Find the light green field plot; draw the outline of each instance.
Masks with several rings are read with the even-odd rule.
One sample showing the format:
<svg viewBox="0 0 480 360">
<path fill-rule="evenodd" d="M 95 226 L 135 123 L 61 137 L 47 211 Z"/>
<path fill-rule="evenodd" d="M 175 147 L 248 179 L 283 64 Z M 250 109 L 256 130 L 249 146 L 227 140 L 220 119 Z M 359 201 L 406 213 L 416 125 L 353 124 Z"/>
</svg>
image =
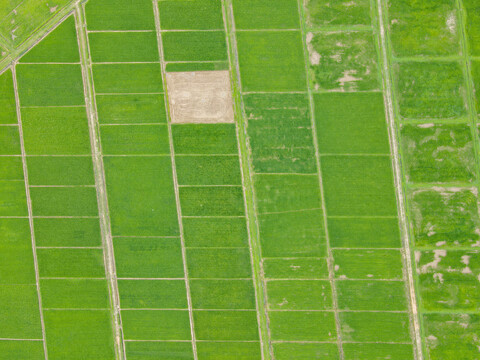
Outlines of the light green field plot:
<svg viewBox="0 0 480 360">
<path fill-rule="evenodd" d="M 229 63 L 226 61 L 217 61 L 213 62 L 194 62 L 166 63 L 166 72 L 178 72 L 199 71 L 206 71 L 225 70 L 229 70 Z"/>
<path fill-rule="evenodd" d="M 0 129 L 0 154 L 5 155 L 20 155 L 21 151 L 20 144 L 18 128 L 17 126 L 2 126 Z"/>
<path fill-rule="evenodd" d="M 224 31 L 210 31 L 206 32 L 198 31 L 187 31 L 183 32 L 166 32 L 162 33 L 163 46 L 165 54 L 165 61 L 223 61 L 227 60 L 227 46 Z"/>
<path fill-rule="evenodd" d="M 275 2 L 275 6 L 272 6 L 271 2 L 267 0 L 233 0 L 233 10 L 235 17 L 235 25 L 238 30 L 247 29 L 300 29 L 298 9 L 298 4 L 296 0 L 280 0 Z"/>
<path fill-rule="evenodd" d="M 362 310 L 366 311 L 373 310 L 396 311 L 407 311 L 407 304 L 405 290 L 405 283 L 397 281 L 363 281 L 340 281 L 336 282 L 337 293 L 339 301 L 338 307 L 342 310 Z"/>
<path fill-rule="evenodd" d="M 479 47 L 480 33 L 479 29 L 480 21 L 480 14 L 478 4 L 475 0 L 463 0 L 463 5 L 466 10 L 466 28 L 470 50 L 471 55 L 480 55 L 480 45 Z"/>
<path fill-rule="evenodd" d="M 316 168 L 309 108 L 307 96 L 300 94 L 255 94 L 243 96 L 248 124 L 247 131 L 252 151 L 252 164 L 255 172 L 264 173 L 316 173 Z"/>
<path fill-rule="evenodd" d="M 108 287 L 106 279 L 43 279 L 40 284 L 42 291 L 42 305 L 44 308 L 59 309 L 109 309 L 109 301 L 107 296 L 108 292 Z"/>
<path fill-rule="evenodd" d="M 132 340 L 188 340 L 191 338 L 189 322 L 189 316 L 188 311 L 180 310 L 129 310 L 127 311 L 122 311 L 122 319 L 124 327 L 124 333 L 125 339 Z"/>
<path fill-rule="evenodd" d="M 237 39 L 240 70 L 243 91 L 305 91 L 306 79 L 301 36 L 300 31 L 250 31 L 248 32 L 238 32 L 236 35 Z"/>
<path fill-rule="evenodd" d="M 321 210 L 310 210 L 308 211 L 272 214 L 264 214 L 259 217 L 259 226 L 261 234 L 261 239 L 262 253 L 264 257 L 320 257 L 325 256 L 325 242 L 324 229 Z"/>
<path fill-rule="evenodd" d="M 249 252 L 248 248 L 220 249 L 196 248 L 198 249 L 187 249 L 187 255 L 189 276 L 192 278 L 216 279 L 214 278 L 225 279 L 239 279 L 251 277 L 251 270 Z"/>
<path fill-rule="evenodd" d="M 83 278 L 87 277 L 92 278 L 103 278 L 105 275 L 103 260 L 103 251 L 100 249 L 79 249 L 57 248 L 37 249 L 37 253 L 39 266 L 39 273 L 41 277 L 62 277 Z"/>
<path fill-rule="evenodd" d="M 0 60 L 1 60 L 7 56 L 8 54 L 8 50 L 7 50 L 1 46 L 0 47 Z"/>
<path fill-rule="evenodd" d="M 155 360 L 160 357 L 163 359 L 179 359 L 194 360 L 191 343 L 187 342 L 126 342 L 126 353 L 129 360 Z"/>
<path fill-rule="evenodd" d="M 480 94 L 479 96 L 480 90 L 480 61 L 473 61 L 471 62 L 472 72 L 472 76 L 474 84 L 476 99 L 476 109 L 478 114 L 480 114 Z"/>
<path fill-rule="evenodd" d="M 16 66 L 18 79 L 18 89 L 22 106 L 45 106 L 84 105 L 84 100 L 83 83 L 80 65 L 74 64 L 37 64 L 33 65 L 27 64 L 20 64 Z"/>
<path fill-rule="evenodd" d="M 180 242 L 178 238 L 148 238 L 118 237 L 113 240 L 114 245 L 117 274 L 119 278 L 184 278 L 184 273 L 183 268 Z M 162 263 L 162 267 L 157 265 Z"/>
<path fill-rule="evenodd" d="M 2 110 L 0 113 L 0 124 L 16 124 L 17 122 L 15 98 L 14 95 L 12 74 L 11 70 L 7 70 L 2 74 L 0 76 L 0 107 Z"/>
<path fill-rule="evenodd" d="M 98 33 L 89 33 L 89 40 L 90 50 L 93 62 L 158 62 L 157 38 L 154 32 L 102 32 Z"/>
<path fill-rule="evenodd" d="M 194 318 L 196 334 L 199 340 L 227 340 L 244 340 L 253 341 L 259 339 L 257 321 L 257 316 L 255 311 L 194 311 Z"/>
<path fill-rule="evenodd" d="M 386 279 L 397 280 L 402 278 L 402 264 L 400 250 L 344 250 L 334 249 L 333 253 L 335 269 L 335 276 L 339 279 Z"/>
<path fill-rule="evenodd" d="M 432 124 L 414 125 L 408 125 L 404 124 L 401 129 L 401 137 L 403 154 L 406 167 L 406 179 L 410 182 L 432 182 L 436 183 L 457 182 L 471 182 L 475 180 L 475 157 L 470 127 L 466 124 L 450 125 L 436 125 Z"/>
<path fill-rule="evenodd" d="M 90 246 L 101 246 L 101 239 L 99 219 L 93 218 L 35 218 L 34 223 L 36 242 L 37 246 L 69 246 L 73 247 L 77 246 L 81 247 Z"/>
<path fill-rule="evenodd" d="M 0 180 L 22 180 L 24 179 L 23 175 L 22 160 L 20 157 L 14 156 L 3 156 L 0 159 Z"/>
<path fill-rule="evenodd" d="M 222 4 L 220 0 L 197 0 L 193 1 L 189 0 L 161 0 L 158 2 L 161 28 L 167 30 L 218 30 L 224 27 L 222 15 Z"/>
<path fill-rule="evenodd" d="M 141 63 L 137 64 L 93 64 L 93 75 L 95 87 L 97 93 L 154 93 L 163 91 L 160 68 L 159 64 L 151 63 Z"/>
<path fill-rule="evenodd" d="M 100 124 L 121 124 L 144 123 L 166 123 L 165 103 L 162 95 L 157 95 L 141 94 L 139 95 L 97 95 L 96 101 L 98 117 Z"/>
<path fill-rule="evenodd" d="M 71 1 L 67 0 L 33 0 L 21 1 L 14 0 L 4 2 L 0 7 L 0 19 L 3 19 L 0 23 L 0 34 L 4 36 L 13 46 L 17 46 L 23 42 L 40 26 L 65 7 Z"/>
<path fill-rule="evenodd" d="M 169 149 L 167 126 L 162 125 L 125 125 L 121 126 L 113 125 L 106 125 L 101 127 L 102 150 L 105 155 L 138 155 L 145 154 L 152 155 L 169 154 Z"/>
<path fill-rule="evenodd" d="M 400 115 L 404 118 L 415 118 L 436 119 L 461 117 L 466 115 L 466 90 L 462 70 L 459 63 L 455 62 L 406 62 L 396 64 L 393 68 L 397 90 L 396 96 Z"/>
<path fill-rule="evenodd" d="M 192 307 L 198 309 L 237 309 L 244 310 L 246 309 L 255 310 L 256 306 L 255 299 L 255 295 L 251 280 L 190 280 L 190 287 L 192 294 Z"/>
<path fill-rule="evenodd" d="M 90 187 L 36 187 L 31 189 L 31 196 L 33 212 L 34 216 L 97 216 L 98 212 L 95 189 Z"/>
<path fill-rule="evenodd" d="M 326 156 L 322 158 L 322 172 L 324 180 L 325 198 L 326 204 L 329 211 L 329 216 L 343 215 L 360 216 L 368 215 L 375 216 L 394 216 L 396 213 L 396 204 L 395 195 L 393 187 L 393 176 L 391 170 L 391 162 L 389 156 Z"/>
<path fill-rule="evenodd" d="M 118 284 L 119 288 L 119 292 L 121 299 L 121 307 L 124 309 L 135 308 L 139 309 L 143 308 L 158 309 L 187 309 L 186 289 L 184 280 L 119 280 Z"/>
<path fill-rule="evenodd" d="M 372 342 L 409 342 L 410 336 L 408 326 L 409 321 L 407 313 L 370 312 L 343 312 L 339 314 L 342 325 L 342 340 L 347 341 Z"/>
<path fill-rule="evenodd" d="M 306 23 L 308 27 L 313 28 L 331 25 L 370 25 L 371 19 L 370 0 L 357 0 L 353 1 L 339 0 L 333 0 L 327 3 L 321 0 L 306 0 L 305 4 L 306 16 Z"/>
<path fill-rule="evenodd" d="M 114 342 L 111 321 L 109 311 L 76 310 L 74 311 L 63 310 L 59 311 L 45 311 L 44 315 L 46 332 L 46 340 L 49 345 L 48 349 L 49 359 L 78 359 L 99 358 L 107 360 L 111 360 L 115 359 L 114 349 L 113 346 Z"/>
<path fill-rule="evenodd" d="M 0 216 L 27 216 L 28 214 L 25 191 L 25 187 L 23 182 L 17 181 L 0 181 Z"/>
<path fill-rule="evenodd" d="M 478 278 L 480 275 L 480 253 L 477 251 L 453 250 L 445 250 L 440 249 L 431 251 L 417 251 L 415 255 L 417 271 L 419 295 L 422 300 L 422 307 L 427 311 L 455 310 L 460 312 L 463 311 L 474 311 L 478 308 L 480 301 L 480 289 L 478 285 Z"/>
<path fill-rule="evenodd" d="M 409 195 L 410 207 L 415 244 L 418 246 L 476 246 L 480 240 L 480 236 L 477 231 L 480 227 L 480 221 L 478 213 L 478 198 L 476 189 L 442 188 L 435 188 L 412 191 Z"/>
<path fill-rule="evenodd" d="M 394 360 L 413 360 L 414 358 L 412 345 L 406 344 L 393 344 L 371 343 L 345 343 L 343 347 L 345 359 L 352 360 L 381 360 L 385 359 Z"/>
<path fill-rule="evenodd" d="M 72 15 L 68 19 L 63 22 L 49 34 L 36 46 L 23 56 L 20 60 L 20 62 L 27 63 L 59 62 L 72 63 L 80 61 L 76 34 L 75 21 Z"/>
<path fill-rule="evenodd" d="M 301 281 L 283 280 L 274 280 L 267 282 L 268 302 L 268 306 L 269 310 L 324 310 L 332 308 L 331 287 L 329 281 L 323 280 L 305 280 Z"/>
<path fill-rule="evenodd" d="M 113 235 L 133 236 L 138 235 L 178 235 L 178 227 L 173 182 L 171 175 L 171 162 L 169 157 L 135 157 L 108 157 L 104 158 L 107 188 L 109 199 L 109 207 L 111 218 Z"/>
<path fill-rule="evenodd" d="M 43 341 L 30 341 L 2 340 L 0 343 L 0 358 L 5 360 L 13 358 L 20 360 L 42 360 L 45 358 L 43 345 Z"/>
<path fill-rule="evenodd" d="M 183 187 L 179 189 L 180 200 L 183 216 L 242 216 L 244 212 L 243 192 L 241 187 Z"/>
<path fill-rule="evenodd" d="M 330 243 L 332 247 L 345 248 L 351 247 L 354 248 L 398 248 L 401 246 L 400 239 L 398 218 L 328 218 L 328 226 L 330 237 Z"/>
<path fill-rule="evenodd" d="M 238 360 L 248 360 L 261 358 L 259 344 L 254 342 L 222 342 L 216 341 L 214 342 L 201 342 L 197 344 L 197 349 L 199 356 L 199 358 L 207 360 L 228 360 L 234 358 Z"/>
<path fill-rule="evenodd" d="M 455 0 L 425 0 L 420 2 L 413 0 L 407 0 L 395 1 L 389 0 L 388 5 L 389 25 L 390 37 L 394 54 L 397 56 L 404 56 L 421 55 L 425 56 L 434 55 L 455 55 L 459 53 L 460 49 L 459 39 L 461 32 Z"/>
<path fill-rule="evenodd" d="M 238 150 L 235 132 L 235 126 L 231 124 L 187 124 L 183 125 L 172 125 L 172 131 L 174 147 L 176 155 L 183 154 L 200 154 L 204 155 L 219 154 L 238 154 Z M 203 141 L 198 141 L 200 139 Z"/>
<path fill-rule="evenodd" d="M 28 223 L 28 219 L 0 219 L 0 252 L 1 256 L 0 265 L 0 284 L 33 284 L 35 281 L 35 273 L 33 259 L 32 246 L 30 236 L 30 228 Z"/>
<path fill-rule="evenodd" d="M 384 109 L 383 97 L 381 93 L 364 93 L 338 93 L 314 94 L 315 117 L 319 149 L 319 153 L 334 154 L 389 154 L 389 146 Z"/>
<path fill-rule="evenodd" d="M 311 81 L 314 90 L 341 91 L 366 91 L 379 89 L 379 83 L 377 67 L 377 60 L 374 35 L 369 32 L 353 32 L 332 32 L 310 33 L 307 36 L 307 46 L 309 54 L 310 71 L 312 72 Z"/>
<path fill-rule="evenodd" d="M 175 159 L 178 176 L 178 181 L 179 185 L 241 185 L 241 178 L 239 161 L 237 156 L 180 156 Z"/>
<path fill-rule="evenodd" d="M 331 343 L 277 343 L 273 345 L 273 351 L 277 360 L 295 360 L 310 359 L 314 360 L 321 359 L 339 359 L 337 344 Z"/>
<path fill-rule="evenodd" d="M 429 359 L 436 360 L 451 360 L 458 359 L 460 355 L 465 359 L 473 359 L 478 358 L 480 342 L 478 338 L 478 334 L 480 330 L 480 316 L 477 314 L 450 314 L 432 313 L 423 316 L 425 339 Z"/>
<path fill-rule="evenodd" d="M 53 157 L 33 156 L 27 158 L 27 165 L 29 172 L 29 185 L 94 185 L 93 166 L 91 157 L 85 156 L 69 156 Z"/>
<path fill-rule="evenodd" d="M 270 258 L 263 260 L 263 268 L 265 279 L 328 279 L 328 272 L 326 259 L 322 258 L 311 259 L 313 258 L 283 259 Z"/>
<path fill-rule="evenodd" d="M 145 0 L 136 1 L 134 7 L 131 0 L 99 0 L 95 1 L 88 1 L 85 7 L 88 30 L 155 30 L 155 26 L 152 5 L 151 1 Z"/>
<path fill-rule="evenodd" d="M 247 230 L 244 218 L 218 218 L 183 218 L 183 226 L 185 242 L 187 247 L 242 247 L 248 245 L 248 237 Z"/>
<path fill-rule="evenodd" d="M 318 311 L 314 312 L 304 311 L 287 311 L 283 312 L 269 312 L 272 341 L 334 341 L 336 336 L 335 332 L 334 317 L 332 312 L 324 312 Z"/>
<path fill-rule="evenodd" d="M 25 150 L 28 155 L 85 155 L 90 154 L 91 148 L 88 126 L 85 108 L 81 107 L 71 107 L 67 108 L 61 107 L 35 107 L 21 109 L 22 117 L 22 122 L 24 133 Z"/>
</svg>

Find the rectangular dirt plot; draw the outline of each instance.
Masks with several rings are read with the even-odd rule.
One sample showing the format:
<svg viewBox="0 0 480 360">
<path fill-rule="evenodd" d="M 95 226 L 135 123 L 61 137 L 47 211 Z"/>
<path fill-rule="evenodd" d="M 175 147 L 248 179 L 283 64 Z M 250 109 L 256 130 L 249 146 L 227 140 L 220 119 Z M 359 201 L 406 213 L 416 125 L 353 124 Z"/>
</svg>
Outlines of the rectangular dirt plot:
<svg viewBox="0 0 480 360">
<path fill-rule="evenodd" d="M 86 156 L 65 156 L 57 157 L 31 156 L 27 158 L 28 178 L 30 185 L 95 185 L 92 157 Z"/>
<path fill-rule="evenodd" d="M 100 310 L 78 310 L 72 311 L 62 310 L 60 311 L 44 311 L 46 335 L 46 340 L 48 344 L 48 349 L 49 359 L 56 360 L 92 359 L 115 360 L 114 340 L 111 315 L 109 310 L 102 311 Z"/>
<path fill-rule="evenodd" d="M 122 309 L 143 309 L 188 309 L 185 281 L 183 280 L 118 280 L 118 284 L 121 306 Z"/>
<path fill-rule="evenodd" d="M 256 311 L 200 311 L 196 310 L 194 314 L 195 329 L 198 340 L 211 340 L 220 341 L 241 340 L 252 341 L 259 340 L 257 320 Z"/>
<path fill-rule="evenodd" d="M 35 218 L 34 223 L 36 246 L 78 246 L 82 247 L 91 246 L 101 246 L 101 242 L 100 223 L 98 218 Z"/>
<path fill-rule="evenodd" d="M 33 212 L 34 216 L 98 216 L 97 196 L 95 188 L 91 187 L 36 187 L 30 189 Z"/>
<path fill-rule="evenodd" d="M 255 294 L 252 280 L 190 280 L 190 288 L 193 306 L 194 309 L 238 309 L 243 310 L 247 309 L 256 310 Z"/>
<path fill-rule="evenodd" d="M 251 278 L 252 272 L 250 258 L 250 254 L 248 249 L 187 249 L 187 261 L 189 274 L 190 278 L 217 279 L 226 279 Z"/>
<path fill-rule="evenodd" d="M 65 249 L 51 248 L 49 249 L 37 249 L 38 260 L 40 277 L 61 277 L 84 278 L 104 278 L 105 274 L 103 253 L 103 249 Z"/>
<path fill-rule="evenodd" d="M 170 115 L 172 123 L 209 123 L 234 122 L 233 107 L 229 71 L 211 71 L 179 72 L 167 73 L 166 78 L 168 94 L 169 94 Z"/>
<path fill-rule="evenodd" d="M 189 315 L 187 310 L 125 310 L 121 312 L 125 339 L 130 340 L 190 340 L 191 336 Z"/>
<path fill-rule="evenodd" d="M 21 106 L 50 106 L 73 105 L 83 105 L 85 102 L 81 68 L 79 64 L 42 64 L 40 65 L 22 64 L 17 65 L 18 88 Z"/>
<path fill-rule="evenodd" d="M 160 17 L 161 28 L 167 30 L 222 30 L 224 26 L 222 14 L 222 2 L 219 0 L 198 0 L 194 1 L 186 0 L 162 0 L 158 2 Z"/>
<path fill-rule="evenodd" d="M 324 312 L 318 311 L 314 312 L 302 311 L 284 311 L 280 312 L 269 312 L 271 335 L 273 341 L 333 341 L 336 339 L 335 322 L 334 316 L 332 312 Z"/>
<path fill-rule="evenodd" d="M 160 64 L 156 63 L 139 63 L 135 64 L 93 64 L 93 75 L 96 93 L 157 93 L 163 91 L 162 79 L 161 74 Z"/>
<path fill-rule="evenodd" d="M 192 345 L 190 342 L 154 342 L 130 341 L 126 343 L 126 354 L 129 360 L 146 360 L 171 359 L 194 360 Z"/>
</svg>

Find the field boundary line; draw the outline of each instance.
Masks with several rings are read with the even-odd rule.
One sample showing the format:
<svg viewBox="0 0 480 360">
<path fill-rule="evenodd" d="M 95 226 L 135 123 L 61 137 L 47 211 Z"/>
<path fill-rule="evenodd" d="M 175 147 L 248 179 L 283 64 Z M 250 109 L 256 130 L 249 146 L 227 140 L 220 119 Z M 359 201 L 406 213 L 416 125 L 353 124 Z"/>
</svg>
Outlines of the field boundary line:
<svg viewBox="0 0 480 360">
<path fill-rule="evenodd" d="M 386 109 L 385 115 L 388 128 L 389 141 L 392 154 L 392 162 L 394 174 L 393 178 L 397 200 L 397 209 L 400 226 L 403 249 L 403 259 L 406 275 L 406 282 L 409 298 L 409 308 L 411 312 L 411 332 L 413 337 L 414 353 L 415 360 L 423 360 L 421 330 L 413 269 L 408 218 L 406 212 L 406 198 L 402 184 L 404 179 L 401 167 L 401 162 L 399 152 L 399 142 L 397 138 L 396 125 L 394 107 L 394 95 L 390 76 L 391 72 L 389 64 L 389 57 L 387 45 L 387 38 L 383 4 L 383 0 L 372 0 L 372 4 L 375 4 L 377 21 L 380 51 L 382 79 L 384 90 L 384 105 Z"/>
<path fill-rule="evenodd" d="M 162 82 L 164 93 L 164 97 L 165 111 L 168 129 L 168 133 L 172 173 L 177 213 L 177 219 L 179 227 L 180 239 L 184 273 L 185 279 L 186 293 L 190 327 L 192 351 L 194 360 L 198 360 L 198 354 L 197 350 L 193 311 L 193 304 L 191 294 L 189 273 L 188 271 L 186 251 L 181 206 L 180 201 L 178 181 L 175 159 L 175 154 L 169 107 L 168 95 L 166 79 L 166 66 L 165 62 L 161 28 L 159 8 L 158 0 L 152 0 L 152 4 L 155 23 L 159 61 L 161 72 Z"/>
<path fill-rule="evenodd" d="M 305 85 L 307 89 L 309 106 L 310 118 L 311 125 L 312 139 L 315 151 L 315 158 L 318 176 L 318 183 L 323 213 L 322 215 L 325 235 L 325 245 L 327 254 L 326 258 L 328 271 L 328 275 L 332 296 L 332 308 L 334 313 L 336 332 L 336 342 L 339 354 L 339 359 L 341 360 L 345 358 L 343 347 L 342 331 L 338 308 L 338 297 L 336 289 L 333 252 L 330 246 L 330 238 L 328 228 L 328 215 L 325 198 L 325 191 L 323 183 L 323 178 L 321 166 L 321 158 L 319 148 L 317 132 L 315 120 L 315 114 L 313 94 L 309 84 L 310 80 L 310 73 L 308 63 L 309 55 L 306 40 L 307 34 L 305 12 L 305 0 L 297 0 L 297 4 L 299 15 L 299 19 L 301 27 L 301 34 L 303 53 L 305 74 L 306 76 Z"/>
<path fill-rule="evenodd" d="M 264 275 L 262 261 L 262 251 L 260 243 L 260 234 L 258 224 L 258 213 L 255 200 L 255 190 L 253 184 L 253 176 L 254 172 L 252 167 L 251 152 L 247 132 L 247 118 L 243 104 L 241 78 L 236 37 L 236 28 L 233 7 L 231 0 L 222 0 L 222 13 L 228 53 L 233 102 L 236 121 L 236 129 L 238 152 L 242 177 L 243 190 L 245 207 L 245 215 L 247 224 L 249 244 L 249 250 L 251 262 L 257 312 L 257 318 L 262 360 L 270 360 L 274 358 L 268 312 L 268 297 Z"/>
<path fill-rule="evenodd" d="M 81 7 L 78 3 L 74 14 L 78 45 L 80 54 L 85 101 L 87 108 L 87 114 L 91 145 L 92 157 L 93 162 L 99 214 L 102 238 L 105 271 L 107 280 L 109 284 L 109 292 L 110 296 L 113 327 L 115 339 L 115 353 L 117 359 L 125 359 L 125 347 L 120 308 L 120 303 L 116 273 L 111 225 L 109 211 L 104 167 L 103 162 L 101 144 L 99 137 L 98 121 L 90 53 L 87 32 L 84 3 Z"/>
<path fill-rule="evenodd" d="M 46 341 L 46 335 L 44 318 L 40 285 L 40 279 L 35 234 L 34 229 L 33 212 L 28 177 L 28 171 L 26 159 L 21 115 L 20 106 L 20 100 L 18 90 L 18 86 L 15 66 L 17 65 L 14 63 L 11 68 L 13 81 L 14 94 L 16 106 L 17 119 L 22 161 L 27 206 L 32 250 L 35 273 L 35 280 L 37 293 L 39 313 L 42 333 L 44 356 L 46 360 L 48 360 L 48 353 Z"/>
</svg>

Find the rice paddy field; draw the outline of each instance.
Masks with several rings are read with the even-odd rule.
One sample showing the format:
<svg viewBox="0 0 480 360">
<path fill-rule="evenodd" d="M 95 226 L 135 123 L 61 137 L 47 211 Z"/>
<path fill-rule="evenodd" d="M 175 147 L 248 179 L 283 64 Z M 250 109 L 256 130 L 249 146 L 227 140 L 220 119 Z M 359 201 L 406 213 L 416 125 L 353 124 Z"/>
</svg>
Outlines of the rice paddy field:
<svg viewBox="0 0 480 360">
<path fill-rule="evenodd" d="M 475 0 L 87 0 L 22 1 L 5 0 L 0 5 L 0 360 L 480 360 L 480 250 L 479 180 L 480 4 Z"/>
</svg>

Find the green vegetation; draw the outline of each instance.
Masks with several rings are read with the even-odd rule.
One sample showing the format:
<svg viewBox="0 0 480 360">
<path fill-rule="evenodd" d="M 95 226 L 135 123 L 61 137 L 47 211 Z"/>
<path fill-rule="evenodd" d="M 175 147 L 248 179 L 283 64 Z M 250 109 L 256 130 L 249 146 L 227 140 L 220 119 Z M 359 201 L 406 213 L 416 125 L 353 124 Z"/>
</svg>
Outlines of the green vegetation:
<svg viewBox="0 0 480 360">
<path fill-rule="evenodd" d="M 177 176 L 179 185 L 242 185 L 239 160 L 237 156 L 178 156 L 175 160 L 178 175 Z"/>
<path fill-rule="evenodd" d="M 96 216 L 98 213 L 96 193 L 95 189 L 90 187 L 36 187 L 31 189 L 31 196 L 33 212 L 34 216 Z"/>
<path fill-rule="evenodd" d="M 381 360 L 385 359 L 398 360 L 413 360 L 414 358 L 412 345 L 408 344 L 393 344 L 371 343 L 348 343 L 343 345 L 344 352 L 346 359 L 365 360 Z"/>
<path fill-rule="evenodd" d="M 0 75 L 0 107 L 2 110 L 0 113 L 0 124 L 17 124 L 16 107 L 14 93 L 13 88 L 13 84 L 12 73 L 10 69 Z"/>
<path fill-rule="evenodd" d="M 365 281 L 340 281 L 336 283 L 337 291 L 339 301 L 338 308 L 344 310 L 359 310 L 370 311 L 374 310 L 395 311 L 403 311 L 407 310 L 407 301 L 403 282 L 395 281 Z"/>
<path fill-rule="evenodd" d="M 270 327 L 273 340 L 280 341 L 334 341 L 336 336 L 335 332 L 334 317 L 333 312 L 323 312 L 319 311 L 315 312 L 303 311 L 273 311 L 269 313 L 270 321 Z"/>
<path fill-rule="evenodd" d="M 29 185 L 94 185 L 93 166 L 91 157 L 83 156 L 41 157 L 27 157 L 27 165 L 29 172 Z"/>
<path fill-rule="evenodd" d="M 326 259 L 322 258 L 313 259 L 311 258 L 286 259 L 276 258 L 263 259 L 263 266 L 264 274 L 266 279 L 328 279 L 328 272 Z"/>
<path fill-rule="evenodd" d="M 0 155 L 21 155 L 21 149 L 20 144 L 18 126 L 2 126 L 0 129 Z"/>
<path fill-rule="evenodd" d="M 6 340 L 2 340 L 0 343 L 0 349 L 1 355 L 4 359 L 8 359 L 13 358 L 20 360 L 42 360 L 45 358 L 43 344 L 41 341 L 28 341 Z"/>
<path fill-rule="evenodd" d="M 194 321 L 196 325 L 196 332 L 198 340 L 246 340 L 250 341 L 254 340 L 258 340 L 258 328 L 256 315 L 256 311 L 194 311 Z"/>
<path fill-rule="evenodd" d="M 185 342 L 139 342 L 126 342 L 126 353 L 129 360 L 155 360 L 159 357 L 164 358 L 170 357 L 188 360 L 194 360 L 191 343 Z"/>
<path fill-rule="evenodd" d="M 206 32 L 198 31 L 166 32 L 162 33 L 162 38 L 166 61 L 227 61 L 227 48 L 225 36 L 225 32 L 223 31 L 210 31 Z"/>
<path fill-rule="evenodd" d="M 471 62 L 472 72 L 472 76 L 474 84 L 475 91 L 476 97 L 476 108 L 477 114 L 480 114 L 480 95 L 478 95 L 480 92 L 480 61 L 473 61 Z"/>
<path fill-rule="evenodd" d="M 233 8 L 235 19 L 235 25 L 237 29 L 251 29 L 255 30 L 264 29 L 300 29 L 297 0 L 277 0 L 274 7 L 269 0 L 233 0 Z"/>
<path fill-rule="evenodd" d="M 220 249 L 197 248 L 187 250 L 188 267 L 189 275 L 193 279 L 197 278 L 212 279 L 239 279 L 251 277 L 250 257 L 248 248 Z"/>
<path fill-rule="evenodd" d="M 65 309 L 108 309 L 109 305 L 109 301 L 107 296 L 108 292 L 108 287 L 106 279 L 42 279 L 40 284 L 42 291 L 42 304 L 44 308 Z"/>
<path fill-rule="evenodd" d="M 235 125 L 231 124 L 184 124 L 182 125 L 172 125 L 172 131 L 175 153 L 184 155 L 199 154 L 206 155 L 221 154 L 238 155 L 238 150 L 235 132 Z"/>
<path fill-rule="evenodd" d="M 166 123 L 166 115 L 164 99 L 162 95 L 136 94 L 138 95 L 98 95 L 96 98 L 97 111 L 100 124 L 121 124 L 144 123 Z"/>
<path fill-rule="evenodd" d="M 180 187 L 179 192 L 180 200 L 183 216 L 240 216 L 244 214 L 244 209 L 243 192 L 241 187 L 192 187 Z"/>
<path fill-rule="evenodd" d="M 186 289 L 184 280 L 119 280 L 118 283 L 121 300 L 121 305 L 123 309 L 128 309 L 135 308 L 139 309 L 144 308 L 173 309 L 187 309 Z"/>
<path fill-rule="evenodd" d="M 88 30 L 155 30 L 153 11 L 151 2 L 147 0 L 136 1 L 134 5 L 130 0 L 98 0 L 94 1 L 88 1 L 85 7 Z"/>
<path fill-rule="evenodd" d="M 370 25 L 371 21 L 371 17 L 370 0 L 356 0 L 352 1 L 338 0 L 332 0 L 327 3 L 322 0 L 308 0 L 305 2 L 306 10 L 306 25 L 311 28 L 333 25 Z"/>
<path fill-rule="evenodd" d="M 204 62 L 170 63 L 166 63 L 166 72 L 178 72 L 199 71 L 206 71 L 225 70 L 229 70 L 229 63 L 226 61 L 217 61 L 213 62 Z"/>
<path fill-rule="evenodd" d="M 42 277 L 53 277 L 90 278 L 105 278 L 105 272 L 103 258 L 103 251 L 100 249 L 81 249 L 59 248 L 48 248 L 46 249 L 37 249 L 37 253 L 39 266 L 39 275 Z"/>
<path fill-rule="evenodd" d="M 101 246 L 101 241 L 99 219 L 93 218 L 35 218 L 34 224 L 36 243 L 39 246 L 61 246 L 74 247 Z"/>
<path fill-rule="evenodd" d="M 467 14 L 466 23 L 466 28 L 470 50 L 471 54 L 476 56 L 480 55 L 480 48 L 479 44 L 480 36 L 480 32 L 479 28 L 480 22 L 480 15 L 478 7 L 478 3 L 474 0 L 463 0 L 463 5 L 466 10 Z"/>
<path fill-rule="evenodd" d="M 239 309 L 243 310 L 248 309 L 255 310 L 256 306 L 255 299 L 255 295 L 251 280 L 191 280 L 190 285 L 192 296 L 193 307 L 199 309 Z"/>
<path fill-rule="evenodd" d="M 269 310 L 325 310 L 332 308 L 332 295 L 330 282 L 326 280 L 305 280 L 301 281 L 281 280 L 272 280 L 267 283 L 268 299 L 268 304 Z"/>
<path fill-rule="evenodd" d="M 200 358 L 207 360 L 228 360 L 232 358 L 239 360 L 248 360 L 261 358 L 259 343 L 253 342 L 236 342 L 231 341 L 227 342 L 201 342 L 197 344 L 197 350 Z"/>
<path fill-rule="evenodd" d="M 190 331 L 188 312 L 175 310 L 130 310 L 126 311 L 122 311 L 122 320 L 125 327 L 124 335 L 125 339 L 132 340 L 189 340 L 191 336 Z"/>
<path fill-rule="evenodd" d="M 160 0 L 158 3 L 159 8 L 161 28 L 169 30 L 219 30 L 224 28 L 222 14 L 222 4 L 220 0 Z"/>
<path fill-rule="evenodd" d="M 361 31 L 357 32 L 332 32 L 310 33 L 307 37 L 307 45 L 309 56 L 312 86 L 314 90 L 341 91 L 370 91 L 379 89 L 379 83 L 377 65 L 377 59 L 375 45 L 375 39 L 373 33 Z"/>
<path fill-rule="evenodd" d="M 184 235 L 185 241 L 187 247 L 246 247 L 248 243 L 248 237 L 245 218 L 183 218 Z"/>
<path fill-rule="evenodd" d="M 322 359 L 335 359 L 339 358 L 337 345 L 333 343 L 277 343 L 273 345 L 275 357 L 278 360 L 283 360 Z"/>
</svg>

